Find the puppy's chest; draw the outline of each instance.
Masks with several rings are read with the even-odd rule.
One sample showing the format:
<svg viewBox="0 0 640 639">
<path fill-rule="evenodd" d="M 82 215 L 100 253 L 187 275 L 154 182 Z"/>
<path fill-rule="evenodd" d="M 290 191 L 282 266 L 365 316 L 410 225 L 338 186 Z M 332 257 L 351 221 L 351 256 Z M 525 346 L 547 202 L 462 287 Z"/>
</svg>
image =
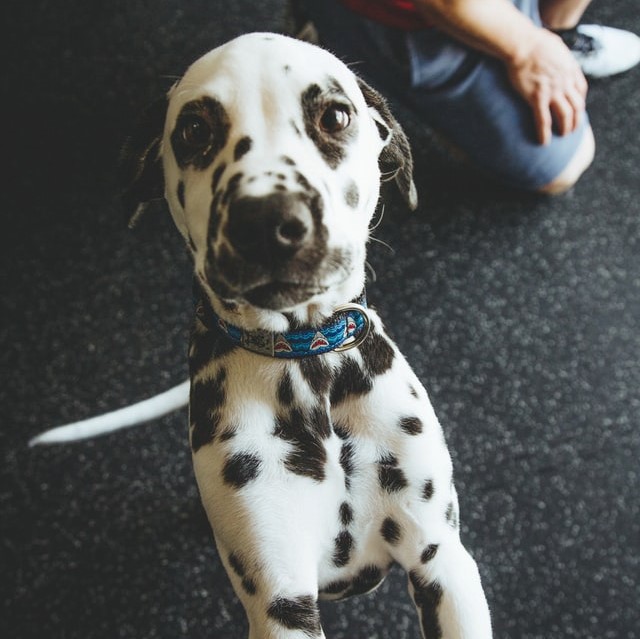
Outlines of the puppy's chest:
<svg viewBox="0 0 640 639">
<path fill-rule="evenodd" d="M 352 591 L 366 591 L 386 573 L 388 560 L 378 529 L 384 507 L 399 495 L 380 480 L 389 457 L 397 465 L 388 451 L 397 449 L 397 430 L 395 423 L 375 415 L 386 386 L 368 374 L 360 357 L 333 355 L 285 362 L 271 360 L 237 351 L 210 366 L 207 378 L 210 384 L 209 397 L 224 398 L 213 411 L 191 406 L 191 413 L 203 417 L 206 426 L 199 431 L 216 434 L 202 452 L 222 468 L 222 491 L 230 485 L 241 489 L 245 486 L 266 492 L 284 480 L 289 486 L 296 484 L 324 511 L 320 545 L 325 548 L 320 561 L 321 581 L 329 583 L 327 597 L 338 593 L 329 592 L 334 581 L 353 580 Z M 255 461 L 261 470 L 255 475 L 240 467 L 237 478 L 225 471 L 233 459 Z M 192 420 L 192 443 L 198 425 Z M 371 563 L 375 556 L 375 571 Z"/>
<path fill-rule="evenodd" d="M 234 450 L 261 450 L 270 458 L 284 459 L 284 467 L 291 472 L 320 482 L 329 474 L 344 475 L 344 482 L 349 489 L 350 474 L 358 468 L 373 467 L 390 452 L 406 446 L 406 435 L 409 431 L 412 448 L 418 443 L 413 435 L 422 432 L 422 421 L 433 421 L 431 407 L 415 376 L 376 321 L 374 328 L 364 344 L 352 351 L 288 360 L 263 357 L 231 344 L 216 331 L 208 330 L 197 321 L 190 347 L 191 391 L 190 402 L 190 436 L 193 453 L 203 449 L 214 455 L 227 455 Z"/>
</svg>

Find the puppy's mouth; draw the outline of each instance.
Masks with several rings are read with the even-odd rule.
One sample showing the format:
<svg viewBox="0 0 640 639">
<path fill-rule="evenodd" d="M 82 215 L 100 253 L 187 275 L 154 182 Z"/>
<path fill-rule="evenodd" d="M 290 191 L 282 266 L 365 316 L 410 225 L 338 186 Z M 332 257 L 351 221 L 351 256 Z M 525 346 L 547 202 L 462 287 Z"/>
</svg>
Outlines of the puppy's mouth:
<svg viewBox="0 0 640 639">
<path fill-rule="evenodd" d="M 323 293 L 327 291 L 328 287 L 313 283 L 305 283 L 282 281 L 273 281 L 254 287 L 243 292 L 242 297 L 251 305 L 263 309 L 279 311 L 287 309 L 308 302 L 315 296 Z"/>
<path fill-rule="evenodd" d="M 316 301 L 318 297 L 326 294 L 343 285 L 354 273 L 352 251 L 342 248 L 336 248 L 321 254 L 310 253 L 299 256 L 284 265 L 267 268 L 261 265 L 253 264 L 230 253 L 222 251 L 220 256 L 210 256 L 201 275 L 201 279 L 216 297 L 228 303 L 246 303 L 258 309 L 286 312 Z"/>
</svg>

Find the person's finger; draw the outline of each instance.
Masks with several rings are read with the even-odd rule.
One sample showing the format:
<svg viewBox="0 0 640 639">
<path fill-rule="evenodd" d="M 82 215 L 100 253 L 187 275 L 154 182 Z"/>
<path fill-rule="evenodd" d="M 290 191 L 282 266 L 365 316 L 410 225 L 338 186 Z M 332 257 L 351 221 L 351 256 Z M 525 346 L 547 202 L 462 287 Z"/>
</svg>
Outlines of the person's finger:
<svg viewBox="0 0 640 639">
<path fill-rule="evenodd" d="M 569 100 L 564 95 L 560 94 L 553 97 L 553 98 L 550 102 L 549 106 L 558 134 L 562 136 L 566 135 L 573 130 L 574 122 L 574 116 L 575 112 Z"/>
<path fill-rule="evenodd" d="M 531 106 L 532 106 L 537 135 L 539 143 L 543 145 L 548 144 L 551 138 L 552 119 L 549 107 L 548 91 L 543 90 L 536 93 Z"/>
</svg>

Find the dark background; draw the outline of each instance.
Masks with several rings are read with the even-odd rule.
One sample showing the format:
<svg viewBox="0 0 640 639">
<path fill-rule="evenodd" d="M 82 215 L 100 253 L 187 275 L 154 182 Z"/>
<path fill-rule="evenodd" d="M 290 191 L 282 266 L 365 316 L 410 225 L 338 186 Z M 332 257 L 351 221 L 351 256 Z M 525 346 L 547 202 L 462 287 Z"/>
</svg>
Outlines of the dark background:
<svg viewBox="0 0 640 639">
<path fill-rule="evenodd" d="M 28 439 L 46 428 L 128 404 L 162 391 L 186 378 L 186 344 L 191 313 L 189 266 L 184 248 L 167 215 L 150 216 L 136 232 L 127 231 L 117 198 L 116 157 L 136 115 L 200 54 L 242 31 L 285 29 L 284 2 L 143 0 L 3 2 L 2 147 L 6 183 L 1 192 L 4 225 L 0 234 L 1 316 L 0 633 L 11 638 L 214 638 L 246 636 L 246 622 L 217 557 L 196 490 L 186 438 L 186 410 L 118 434 L 68 446 L 27 449 Z M 463 540 L 478 561 L 494 619 L 496 638 L 631 638 L 640 636 L 639 410 L 640 406 L 640 146 L 640 68 L 621 77 L 592 83 L 588 104 L 598 144 L 597 160 L 573 191 L 556 199 L 525 196 L 492 186 L 442 153 L 409 112 L 396 109 L 414 144 L 421 208 L 410 216 L 390 192 L 383 222 L 374 234 L 390 247 L 372 242 L 369 259 L 379 278 L 369 284 L 369 296 L 431 394 L 453 454 L 461 503 Z M 417 639 L 419 633 L 403 576 L 396 571 L 376 594 L 322 607 L 328 639 Z M 600 1 L 589 10 L 588 18 L 640 32 L 640 15 L 635 0 Z"/>
</svg>

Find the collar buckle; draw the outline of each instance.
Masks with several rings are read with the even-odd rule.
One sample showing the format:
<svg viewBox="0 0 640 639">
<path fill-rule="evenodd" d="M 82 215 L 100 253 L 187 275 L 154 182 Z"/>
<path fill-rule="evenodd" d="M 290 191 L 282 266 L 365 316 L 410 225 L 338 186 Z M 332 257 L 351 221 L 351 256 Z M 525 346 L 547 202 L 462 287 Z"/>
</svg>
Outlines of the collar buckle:
<svg viewBox="0 0 640 639">
<path fill-rule="evenodd" d="M 339 306 L 335 308 L 335 314 L 354 312 L 360 314 L 363 319 L 363 325 L 358 334 L 354 337 L 350 337 L 342 344 L 334 348 L 334 352 L 343 352 L 356 347 L 363 343 L 367 338 L 371 329 L 371 322 L 367 310 L 363 305 L 355 303 L 347 303 Z"/>
</svg>

